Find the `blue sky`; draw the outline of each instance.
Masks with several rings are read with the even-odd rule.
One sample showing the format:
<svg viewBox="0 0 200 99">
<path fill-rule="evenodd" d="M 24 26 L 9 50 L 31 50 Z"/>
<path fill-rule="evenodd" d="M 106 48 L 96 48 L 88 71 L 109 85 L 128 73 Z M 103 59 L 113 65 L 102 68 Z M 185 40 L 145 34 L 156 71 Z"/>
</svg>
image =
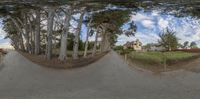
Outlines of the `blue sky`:
<svg viewBox="0 0 200 99">
<path fill-rule="evenodd" d="M 182 43 L 186 41 L 193 42 L 191 41 L 195 41 L 199 46 L 200 48 L 200 20 L 195 18 L 189 17 L 191 16 L 186 17 L 182 17 L 178 18 L 179 17 L 174 17 L 173 15 L 161 14 L 161 11 L 157 10 L 147 11 L 149 12 L 144 12 L 144 10 L 140 10 L 139 12 L 135 13 L 133 13 L 130 17 L 130 21 L 134 21 L 136 23 L 137 27 L 137 32 L 135 36 L 133 37 L 127 37 L 124 35 L 120 35 L 118 38 L 118 43 L 117 41 L 116 45 L 122 45 L 128 41 L 132 41 L 136 39 L 139 39 L 143 44 L 144 45 L 148 43 L 156 43 L 158 40 L 159 39 L 158 34 L 162 31 L 168 27 L 169 28 L 175 31 L 176 31 L 176 36 L 180 39 L 179 42 Z M 5 35 L 5 33 L 2 29 L 2 23 L 0 18 L 0 47 L 3 46 L 9 46 L 10 44 L 8 39 L 4 39 Z M 81 37 L 84 41 L 86 37 L 86 31 L 87 29 L 85 25 L 82 26 L 81 35 Z M 77 22 L 73 21 L 71 21 L 71 23 L 74 28 L 77 26 Z M 79 18 L 80 14 L 78 14 L 73 16 L 75 16 L 75 18 Z M 89 39 L 90 41 L 94 40 L 94 37 L 90 37 Z M 123 27 L 123 28 L 127 28 L 128 27 L 126 23 Z M 74 32 L 74 30 L 72 27 L 69 31 Z"/>
</svg>

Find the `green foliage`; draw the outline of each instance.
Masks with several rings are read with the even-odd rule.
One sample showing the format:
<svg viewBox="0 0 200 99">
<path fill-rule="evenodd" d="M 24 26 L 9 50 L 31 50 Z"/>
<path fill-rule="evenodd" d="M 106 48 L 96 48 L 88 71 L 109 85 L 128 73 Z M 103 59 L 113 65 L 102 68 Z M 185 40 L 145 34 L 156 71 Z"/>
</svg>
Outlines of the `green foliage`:
<svg viewBox="0 0 200 99">
<path fill-rule="evenodd" d="M 130 10 L 105 10 L 107 11 L 98 12 L 100 13 L 95 13 L 92 17 L 93 21 L 92 22 L 94 25 L 96 27 L 103 23 L 109 23 L 116 26 L 113 27 L 113 28 L 118 29 L 126 22 L 130 19 L 129 18 Z M 114 29 L 110 29 L 112 30 Z"/>
<path fill-rule="evenodd" d="M 165 32 L 159 34 L 160 40 L 158 41 L 160 45 L 164 47 L 167 51 L 175 50 L 178 46 L 178 38 L 176 36 L 174 31 L 170 30 L 167 28 Z"/>
<path fill-rule="evenodd" d="M 116 50 L 123 50 L 123 46 L 119 45 L 120 46 L 116 46 L 113 48 L 116 52 Z"/>
<path fill-rule="evenodd" d="M 196 42 L 191 42 L 190 44 L 190 48 L 198 48 Z"/>
<path fill-rule="evenodd" d="M 189 46 L 189 42 L 187 41 L 186 40 L 183 44 L 183 48 L 187 48 Z"/>
<path fill-rule="evenodd" d="M 146 49 L 148 52 L 151 48 L 152 44 L 148 43 L 150 44 L 147 44 L 143 46 L 145 50 Z"/>
<path fill-rule="evenodd" d="M 68 41 L 67 48 L 69 50 L 73 50 L 74 39 L 75 37 L 73 33 L 69 33 L 68 37 Z M 79 50 L 83 51 L 84 49 L 84 43 L 79 37 Z"/>
<path fill-rule="evenodd" d="M 93 49 L 94 43 L 94 41 L 90 41 L 89 43 L 88 41 L 88 50 L 89 50 Z"/>
<path fill-rule="evenodd" d="M 121 27 L 123 24 L 129 21 L 129 16 L 130 18 L 129 14 L 132 12 L 129 10 L 105 10 L 107 11 L 102 11 L 98 13 L 93 14 L 92 17 L 92 22 L 91 26 L 96 29 L 101 25 L 103 25 L 103 27 L 99 27 L 103 30 L 101 31 L 105 31 L 106 34 L 102 34 L 102 35 L 106 35 L 109 39 L 110 45 L 114 45 L 116 43 L 117 39 L 117 35 L 119 35 L 123 33 Z"/>
<path fill-rule="evenodd" d="M 129 49 L 124 49 L 123 46 L 115 46 L 113 49 L 118 53 L 122 55 L 127 54 L 133 51 L 135 50 L 133 49 L 131 49 L 127 48 Z"/>
</svg>

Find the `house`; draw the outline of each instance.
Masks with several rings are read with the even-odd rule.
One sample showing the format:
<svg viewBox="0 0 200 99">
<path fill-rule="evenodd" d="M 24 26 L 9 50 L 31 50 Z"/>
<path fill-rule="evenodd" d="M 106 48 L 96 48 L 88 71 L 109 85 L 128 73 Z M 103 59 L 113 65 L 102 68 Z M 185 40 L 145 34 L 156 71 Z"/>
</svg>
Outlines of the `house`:
<svg viewBox="0 0 200 99">
<path fill-rule="evenodd" d="M 137 51 L 141 51 L 142 49 L 142 44 L 139 40 L 138 38 L 136 41 L 128 42 L 123 45 L 124 49 L 129 49 L 127 48 L 133 49 Z"/>
<path fill-rule="evenodd" d="M 144 46 L 143 45 L 143 49 L 149 51 L 164 51 L 166 49 L 164 47 L 159 45 L 160 44 L 152 43 L 150 44 L 148 44 Z"/>
</svg>

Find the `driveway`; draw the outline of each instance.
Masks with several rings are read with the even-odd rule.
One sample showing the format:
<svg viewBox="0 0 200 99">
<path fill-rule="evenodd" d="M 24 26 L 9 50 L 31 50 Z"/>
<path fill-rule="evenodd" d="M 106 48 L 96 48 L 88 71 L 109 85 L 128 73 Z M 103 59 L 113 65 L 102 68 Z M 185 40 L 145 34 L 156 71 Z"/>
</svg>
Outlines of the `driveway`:
<svg viewBox="0 0 200 99">
<path fill-rule="evenodd" d="M 196 72 L 182 70 L 171 72 L 167 72 L 159 75 L 155 75 L 151 73 L 137 70 L 128 66 L 115 52 L 111 52 L 96 62 L 85 67 L 75 69 L 65 70 L 57 70 L 43 67 L 35 64 L 26 59 L 17 52 L 13 51 L 6 56 L 4 60 L 4 66 L 0 72 L 0 99 L 200 99 L 200 73 Z"/>
</svg>

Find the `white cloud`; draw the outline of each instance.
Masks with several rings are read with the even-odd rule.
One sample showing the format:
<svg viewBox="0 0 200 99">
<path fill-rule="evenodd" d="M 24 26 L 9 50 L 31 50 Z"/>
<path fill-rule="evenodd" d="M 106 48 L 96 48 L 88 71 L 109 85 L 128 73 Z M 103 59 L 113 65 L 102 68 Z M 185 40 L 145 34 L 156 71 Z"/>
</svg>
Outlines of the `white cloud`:
<svg viewBox="0 0 200 99">
<path fill-rule="evenodd" d="M 152 16 L 159 16 L 159 14 L 160 12 L 156 10 L 153 10 L 152 12 Z"/>
<path fill-rule="evenodd" d="M 152 20 L 152 18 L 143 14 L 139 13 L 135 14 L 137 15 L 132 15 L 131 18 L 132 21 L 137 21 L 148 20 Z"/>
<path fill-rule="evenodd" d="M 176 30 L 177 36 L 180 40 L 179 39 L 179 43 L 183 44 L 185 41 L 193 42 L 193 41 L 197 43 L 200 48 L 200 43 L 198 43 L 200 40 L 200 28 L 194 28 L 196 29 L 185 27 L 187 26 L 185 26 L 181 28 L 177 28 Z"/>
<path fill-rule="evenodd" d="M 180 43 L 182 43 L 186 41 L 192 42 L 193 41 L 199 41 L 200 39 L 200 24 L 197 22 L 200 22 L 200 20 L 190 19 L 191 20 L 184 18 L 182 21 L 183 24 L 175 29 L 176 32 L 178 37 L 179 37 L 180 41 Z"/>
<path fill-rule="evenodd" d="M 150 16 L 148 16 L 143 13 L 138 13 L 136 14 L 135 14 L 131 16 L 131 20 L 135 22 L 140 22 L 145 28 L 152 29 L 155 27 L 155 22 L 154 22 L 152 17 Z"/>
<path fill-rule="evenodd" d="M 158 21 L 159 29 L 162 30 L 168 27 L 169 23 L 168 21 L 163 19 L 164 18 L 160 18 Z"/>
<path fill-rule="evenodd" d="M 141 23 L 145 28 L 147 28 L 151 29 L 155 27 L 155 22 L 154 22 L 151 20 L 142 20 Z"/>
</svg>

